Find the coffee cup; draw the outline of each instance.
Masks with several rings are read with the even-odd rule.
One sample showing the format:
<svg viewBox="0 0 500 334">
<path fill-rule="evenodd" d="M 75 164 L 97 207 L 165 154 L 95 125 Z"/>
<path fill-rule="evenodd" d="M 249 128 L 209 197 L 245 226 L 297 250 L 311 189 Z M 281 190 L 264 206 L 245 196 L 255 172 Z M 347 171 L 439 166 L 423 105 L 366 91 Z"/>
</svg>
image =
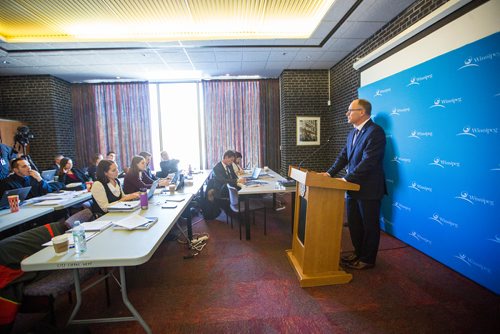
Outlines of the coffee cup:
<svg viewBox="0 0 500 334">
<path fill-rule="evenodd" d="M 169 190 L 170 194 L 175 194 L 176 186 L 175 184 L 170 184 L 169 186 Z"/>
<path fill-rule="evenodd" d="M 56 255 L 61 255 L 65 254 L 68 250 L 69 244 L 69 239 L 67 234 L 61 234 L 63 235 L 59 235 L 52 238 L 52 242 Z"/>
<path fill-rule="evenodd" d="M 19 210 L 19 195 L 9 195 L 8 197 L 8 201 L 10 208 L 10 210 L 12 213 L 20 211 Z"/>
<path fill-rule="evenodd" d="M 92 187 L 93 183 L 92 181 L 88 181 L 84 184 L 86 184 L 86 188 L 88 192 L 90 192 Z"/>
<path fill-rule="evenodd" d="M 269 171 L 269 167 L 268 166 L 264 166 L 264 171 L 267 172 Z"/>
</svg>

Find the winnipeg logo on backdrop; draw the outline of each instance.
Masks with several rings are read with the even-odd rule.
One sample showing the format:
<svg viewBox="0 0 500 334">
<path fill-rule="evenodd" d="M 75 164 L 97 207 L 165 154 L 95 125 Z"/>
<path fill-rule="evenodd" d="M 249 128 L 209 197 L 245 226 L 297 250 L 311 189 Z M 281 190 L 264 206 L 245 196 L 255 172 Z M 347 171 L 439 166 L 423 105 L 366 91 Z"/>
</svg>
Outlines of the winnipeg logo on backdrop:
<svg viewBox="0 0 500 334">
<path fill-rule="evenodd" d="M 500 244 L 500 236 L 498 235 L 496 235 L 492 238 L 490 238 L 487 240 L 495 242 L 496 243 Z"/>
<path fill-rule="evenodd" d="M 441 168 L 450 167 L 460 167 L 460 162 L 449 161 L 438 158 L 440 157 L 435 157 L 437 158 L 434 158 L 433 162 L 428 164 L 431 165 L 436 166 Z"/>
<path fill-rule="evenodd" d="M 474 205 L 475 203 L 479 203 L 485 205 L 493 206 L 495 205 L 493 200 L 491 200 L 476 196 L 477 195 L 472 195 L 467 192 L 463 191 L 464 192 L 461 192 L 459 196 L 455 196 L 454 198 L 468 203 Z"/>
<path fill-rule="evenodd" d="M 445 224 L 455 228 L 458 228 L 458 224 L 455 223 L 449 220 L 442 217 L 437 213 L 434 213 L 429 219 L 434 221 L 440 224 L 440 225 L 444 225 Z"/>
<path fill-rule="evenodd" d="M 500 52 L 493 52 L 486 55 L 471 57 L 473 56 L 470 56 L 463 61 L 463 65 L 458 68 L 458 70 L 461 70 L 467 68 L 475 67 L 479 67 L 481 65 L 477 64 L 486 61 L 491 61 L 496 58 L 500 56 Z"/>
<path fill-rule="evenodd" d="M 411 159 L 409 158 L 405 158 L 396 156 L 395 155 L 391 161 L 392 162 L 399 163 L 397 164 L 406 163 L 408 164 L 411 163 Z"/>
<path fill-rule="evenodd" d="M 454 257 L 459 260 L 463 262 L 469 266 L 470 267 L 472 267 L 473 266 L 478 268 L 491 274 L 491 269 L 479 263 L 465 254 L 463 253 L 459 253 L 459 255 L 455 255 Z"/>
<path fill-rule="evenodd" d="M 426 243 L 430 245 L 432 244 L 432 241 L 424 237 L 418 233 L 414 231 L 413 231 L 409 233 L 409 235 L 419 241 Z"/>
<path fill-rule="evenodd" d="M 405 113 L 410 112 L 410 108 L 408 107 L 404 108 L 393 108 L 390 115 L 393 116 L 398 116 L 402 113 Z"/>
<path fill-rule="evenodd" d="M 420 82 L 432 79 L 433 75 L 432 74 L 428 74 L 420 77 L 412 77 L 407 85 L 407 87 L 413 86 L 418 85 L 416 86 L 420 85 Z"/>
<path fill-rule="evenodd" d="M 433 133 L 429 131 L 422 131 L 412 130 L 409 136 L 407 137 L 412 138 L 419 139 L 419 140 L 423 137 L 432 137 L 433 135 Z"/>
<path fill-rule="evenodd" d="M 494 134 L 498 134 L 498 128 L 480 128 L 474 127 L 467 126 L 463 127 L 462 132 L 457 133 L 456 135 L 459 136 L 464 136 L 477 137 L 477 135 L 483 135 L 483 134 L 487 135 Z"/>
<path fill-rule="evenodd" d="M 397 202 L 393 202 L 392 206 L 393 206 L 399 210 L 404 210 L 410 212 L 411 210 L 411 208 L 402 204 L 401 203 L 396 201 Z"/>
<path fill-rule="evenodd" d="M 390 92 L 391 92 L 391 88 L 384 88 L 386 89 L 382 89 L 376 90 L 376 91 L 374 95 L 374 97 L 382 96 Z"/>
<path fill-rule="evenodd" d="M 433 101 L 433 104 L 428 108 L 446 108 L 446 105 L 450 104 L 454 104 L 461 103 L 462 101 L 462 97 L 458 97 L 454 98 L 447 98 L 443 99 L 437 98 Z"/>
<path fill-rule="evenodd" d="M 432 192 L 432 188 L 430 187 L 418 184 L 417 183 L 413 181 L 408 187 L 415 190 L 420 191 L 418 192 L 424 191 L 428 192 Z"/>
</svg>

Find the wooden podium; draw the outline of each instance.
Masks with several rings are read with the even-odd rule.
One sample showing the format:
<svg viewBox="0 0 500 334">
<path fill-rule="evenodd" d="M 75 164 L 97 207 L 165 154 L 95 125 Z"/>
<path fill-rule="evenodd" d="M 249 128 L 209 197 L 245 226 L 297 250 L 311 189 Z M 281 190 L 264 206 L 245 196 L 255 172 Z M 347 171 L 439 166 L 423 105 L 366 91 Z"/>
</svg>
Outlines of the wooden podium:
<svg viewBox="0 0 500 334">
<path fill-rule="evenodd" d="M 291 166 L 289 170 L 289 176 L 297 181 L 295 203 L 295 214 L 292 244 L 292 249 L 286 251 L 290 262 L 297 274 L 301 287 L 305 287 L 349 283 L 352 279 L 352 275 L 342 270 L 339 266 L 341 237 L 344 215 L 344 199 L 346 190 L 359 191 L 359 185 L 338 179 L 326 177 L 315 172 L 300 170 Z"/>
</svg>

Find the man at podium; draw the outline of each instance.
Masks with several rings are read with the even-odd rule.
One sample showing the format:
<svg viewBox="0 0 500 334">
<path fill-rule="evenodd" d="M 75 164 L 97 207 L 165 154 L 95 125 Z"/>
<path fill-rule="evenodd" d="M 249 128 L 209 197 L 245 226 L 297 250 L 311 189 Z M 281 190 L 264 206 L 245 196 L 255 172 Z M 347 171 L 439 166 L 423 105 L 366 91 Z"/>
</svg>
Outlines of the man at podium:
<svg viewBox="0 0 500 334">
<path fill-rule="evenodd" d="M 350 268 L 362 270 L 374 267 L 378 250 L 380 235 L 379 217 L 382 197 L 387 193 L 383 165 L 383 160 L 386 142 L 385 131 L 371 120 L 371 103 L 363 99 L 355 99 L 350 105 L 346 114 L 348 123 L 352 124 L 353 128 L 348 135 L 346 144 L 331 167 L 323 175 L 332 177 L 347 166 L 344 180 L 361 185 L 359 191 L 347 191 L 346 205 L 348 225 L 350 230 L 351 240 L 355 250 L 353 254 L 341 257 L 343 264 Z"/>
</svg>

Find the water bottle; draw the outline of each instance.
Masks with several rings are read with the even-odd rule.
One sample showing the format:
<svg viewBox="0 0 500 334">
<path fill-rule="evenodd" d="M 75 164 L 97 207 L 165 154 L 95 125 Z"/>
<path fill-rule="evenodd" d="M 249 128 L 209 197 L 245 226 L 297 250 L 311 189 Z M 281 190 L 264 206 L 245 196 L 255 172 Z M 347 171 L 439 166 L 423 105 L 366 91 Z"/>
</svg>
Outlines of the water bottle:
<svg viewBox="0 0 500 334">
<path fill-rule="evenodd" d="M 141 209 L 146 210 L 144 209 L 148 209 L 148 196 L 145 188 L 141 188 L 139 197 L 140 201 Z"/>
<path fill-rule="evenodd" d="M 84 227 L 80 224 L 80 221 L 75 221 L 72 230 L 72 235 L 74 240 L 75 252 L 77 254 L 81 254 L 87 251 L 87 246 L 85 236 L 85 231 Z"/>
</svg>

